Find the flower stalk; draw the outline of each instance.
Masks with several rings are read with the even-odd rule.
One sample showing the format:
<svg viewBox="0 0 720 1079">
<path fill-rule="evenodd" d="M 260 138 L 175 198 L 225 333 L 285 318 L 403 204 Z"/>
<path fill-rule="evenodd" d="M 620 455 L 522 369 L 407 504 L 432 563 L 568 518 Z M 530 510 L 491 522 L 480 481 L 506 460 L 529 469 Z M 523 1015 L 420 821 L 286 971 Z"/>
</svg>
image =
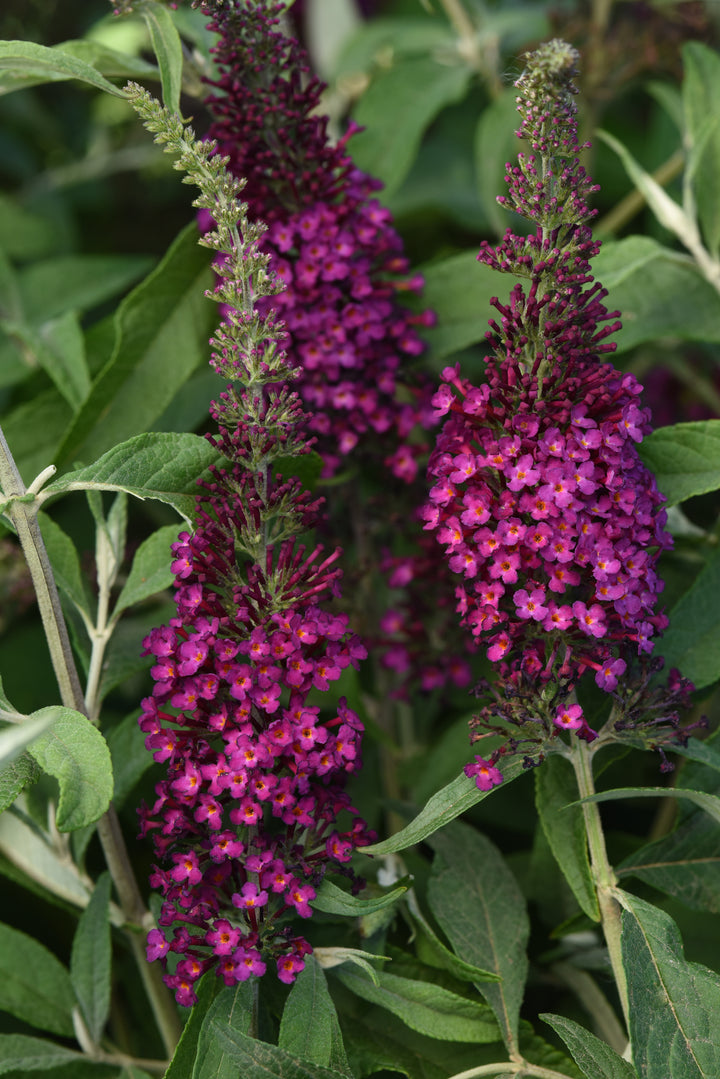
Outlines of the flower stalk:
<svg viewBox="0 0 720 1079">
<path fill-rule="evenodd" d="M 5 499 L 10 503 L 3 509 L 15 528 L 29 569 L 62 702 L 67 707 L 85 713 L 85 700 L 76 667 L 55 581 L 37 520 L 37 507 L 34 499 L 27 501 L 28 493 L 3 433 L 0 428 L 0 488 Z"/>
<path fill-rule="evenodd" d="M 598 803 L 585 800 L 596 794 L 592 769 L 593 752 L 586 742 L 574 737 L 568 756 L 574 770 L 581 801 L 591 867 L 606 944 L 626 1027 L 629 1032 L 629 999 L 621 945 L 621 909 L 614 895 L 617 885 L 617 878 L 608 858 Z"/>
</svg>

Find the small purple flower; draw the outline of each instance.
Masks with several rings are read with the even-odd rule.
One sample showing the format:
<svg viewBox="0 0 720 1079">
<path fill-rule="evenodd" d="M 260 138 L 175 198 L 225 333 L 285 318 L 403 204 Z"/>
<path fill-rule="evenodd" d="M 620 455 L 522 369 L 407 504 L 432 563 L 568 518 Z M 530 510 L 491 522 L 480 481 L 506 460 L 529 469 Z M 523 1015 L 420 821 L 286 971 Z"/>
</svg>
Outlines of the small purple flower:
<svg viewBox="0 0 720 1079">
<path fill-rule="evenodd" d="M 563 730 L 577 730 L 583 727 L 585 723 L 583 711 L 580 705 L 576 703 L 568 706 L 558 708 L 554 720 L 555 725 Z"/>
<path fill-rule="evenodd" d="M 465 775 L 469 778 L 474 778 L 477 788 L 482 791 L 487 791 L 503 782 L 503 776 L 499 769 L 493 766 L 487 761 L 477 755 L 474 762 L 467 764 L 464 768 Z"/>
</svg>

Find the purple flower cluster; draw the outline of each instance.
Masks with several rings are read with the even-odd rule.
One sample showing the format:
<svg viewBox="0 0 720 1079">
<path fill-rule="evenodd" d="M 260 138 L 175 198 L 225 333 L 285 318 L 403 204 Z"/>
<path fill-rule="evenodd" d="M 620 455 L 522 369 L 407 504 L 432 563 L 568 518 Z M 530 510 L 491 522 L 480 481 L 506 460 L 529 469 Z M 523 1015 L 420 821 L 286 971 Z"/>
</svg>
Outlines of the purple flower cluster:
<svg viewBox="0 0 720 1079">
<path fill-rule="evenodd" d="M 528 70 L 519 82 L 520 137 L 528 139 L 534 152 L 508 168 L 509 206 L 538 223 L 536 234 L 523 238 L 508 231 L 497 249 L 484 244 L 478 258 L 490 266 L 530 279 L 529 289 L 516 285 L 507 304 L 492 300 L 501 320 L 490 322 L 486 383 L 476 387 L 455 368 L 446 369 L 434 402 L 438 415 L 447 417 L 429 464 L 432 488 L 422 516 L 445 549 L 450 568 L 462 579 L 456 592 L 462 622 L 485 647 L 488 659 L 499 666 L 500 684 L 515 703 L 499 712 L 522 726 L 533 713 L 550 738 L 567 729 L 591 740 L 594 735 L 572 693 L 578 680 L 589 668 L 601 690 L 614 692 L 633 655 L 651 652 L 653 635 L 668 623 L 664 615 L 653 613 L 662 584 L 655 569 L 660 551 L 671 545 L 655 480 L 639 459 L 636 446 L 650 429 L 649 413 L 639 402 L 640 386 L 632 375 L 623 375 L 598 357 L 614 348 L 603 339 L 619 325 L 601 302 L 606 293 L 591 277 L 588 262 L 600 246 L 592 240 L 586 197 L 594 188 L 578 160 L 577 126 L 571 98 L 574 50 L 555 41 L 529 58 Z M 479 758 L 466 770 L 483 790 L 501 781 L 496 759 Z"/>
<path fill-rule="evenodd" d="M 415 326 L 432 324 L 432 314 L 414 315 L 396 303 L 397 292 L 422 288 L 422 278 L 402 279 L 409 267 L 389 213 L 372 195 L 382 184 L 355 169 L 345 147 L 353 128 L 334 146 L 329 142 L 326 118 L 315 112 L 325 85 L 309 73 L 305 51 L 278 28 L 284 3 L 259 4 L 256 0 L 231 0 L 210 24 L 220 37 L 213 50 L 220 73 L 207 104 L 214 118 L 208 132 L 234 174 L 248 180 L 243 193 L 253 214 L 269 224 L 262 248 L 272 255 L 271 266 L 288 287 L 276 301 L 289 333 L 288 351 L 301 373 L 295 386 L 309 412 L 308 430 L 319 439 L 327 474 L 332 474 L 358 443 L 374 445 L 382 435 L 388 465 L 396 477 L 408 481 L 415 477 L 424 445 L 407 437 L 416 424 L 430 422 L 429 391 L 422 384 L 408 389 L 403 402 L 397 394 L 402 365 L 424 349 Z M 210 225 L 209 217 L 201 218 L 202 228 Z"/>
<path fill-rule="evenodd" d="M 439 413 L 451 415 L 440 434 L 429 472 L 435 480 L 422 516 L 445 548 L 451 569 L 464 578 L 456 593 L 463 624 L 486 641 L 488 658 L 496 663 L 508 660 L 545 682 L 555 677 L 557 660 L 565 677 L 576 678 L 590 666 L 601 689 L 613 690 L 627 667 L 617 650 L 632 641 L 639 652 L 651 651 L 653 632 L 666 626 L 666 617 L 653 612 L 662 585 L 655 570 L 658 550 L 669 545 L 657 486 L 637 456 L 636 445 L 648 428 L 646 412 L 636 405 L 640 388 L 632 377 L 603 364 L 582 404 L 561 406 L 546 397 L 547 408 L 533 414 L 522 409 L 523 375 L 517 371 L 518 385 L 507 387 L 507 368 L 476 389 L 453 368 L 444 371 L 445 384 L 435 398 Z M 582 728 L 581 712 L 560 707 L 554 722 L 565 729 Z"/>
<path fill-rule="evenodd" d="M 358 639 L 347 631 L 347 618 L 319 607 L 322 594 L 336 588 L 338 552 L 323 558 L 319 547 L 309 553 L 289 539 L 268 552 L 264 565 L 250 565 L 242 582 L 236 568 L 235 538 L 257 514 L 258 496 L 252 476 L 239 465 L 217 473 L 200 506 L 194 534 L 182 533 L 173 546 L 177 616 L 145 638 L 145 651 L 153 656 L 154 694 L 144 701 L 140 724 L 155 760 L 167 764 L 167 777 L 157 785 L 155 804 L 142 810 L 143 833 L 152 832 L 158 861 L 151 883 L 165 895 L 159 929 L 150 934 L 148 958 L 164 958 L 169 951 L 182 956 L 175 972 L 165 977 L 182 1005 L 194 1003 L 194 982 L 213 964 L 228 986 L 264 972 L 267 958 L 274 958 L 280 980 L 293 981 L 310 947 L 295 931 L 287 914 L 306 918 L 328 862 L 343 870 L 355 846 L 372 841 L 364 823 L 357 818 L 341 831 L 336 820 L 345 811 L 354 812 L 342 784 L 360 765 L 361 722 L 342 698 L 328 719 L 308 699 L 313 690 L 327 691 L 349 665 L 355 665 L 367 654 Z M 300 498 L 295 481 L 277 486 L 273 499 Z M 304 506 L 304 524 L 310 524 L 314 507 Z"/>
</svg>

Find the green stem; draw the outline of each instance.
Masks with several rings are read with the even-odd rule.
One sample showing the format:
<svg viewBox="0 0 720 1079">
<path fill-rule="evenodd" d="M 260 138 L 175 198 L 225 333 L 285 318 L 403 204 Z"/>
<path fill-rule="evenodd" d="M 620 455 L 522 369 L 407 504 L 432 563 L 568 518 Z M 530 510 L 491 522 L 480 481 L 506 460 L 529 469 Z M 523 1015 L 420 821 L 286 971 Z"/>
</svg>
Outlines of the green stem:
<svg viewBox="0 0 720 1079">
<path fill-rule="evenodd" d="M 163 1076 L 169 1065 L 169 1061 L 146 1058 L 137 1058 L 121 1052 L 108 1052 L 101 1050 L 89 1057 L 94 1062 L 131 1069 L 136 1068 Z"/>
<path fill-rule="evenodd" d="M 0 483 L 4 497 L 13 499 L 4 511 L 15 527 L 29 568 L 63 705 L 87 716 L 87 710 L 53 573 L 37 520 L 37 503 L 21 501 L 28 494 L 3 433 L 0 428 Z M 126 921 L 131 925 L 140 926 L 151 917 L 143 902 L 113 804 L 97 823 L 98 833 Z M 128 930 L 131 943 L 167 1052 L 171 1056 L 183 1029 L 171 996 L 161 980 L 159 971 L 147 972 L 149 968 L 137 930 Z"/>
<path fill-rule="evenodd" d="M 252 982 L 252 1001 L 250 1021 L 248 1032 L 248 1036 L 257 1039 L 259 1030 L 259 979 L 255 978 Z"/>
<path fill-rule="evenodd" d="M 94 722 L 98 720 L 100 705 L 100 681 L 106 648 L 112 634 L 114 625 L 108 625 L 109 606 L 112 583 L 111 575 L 107 571 L 106 558 L 98 558 L 98 597 L 95 624 L 87 627 L 92 644 L 85 696 L 89 718 Z M 107 546 L 107 540 L 100 531 L 97 544 Z"/>
<path fill-rule="evenodd" d="M 458 53 L 467 64 L 485 78 L 491 95 L 495 98 L 503 91 L 503 83 L 498 73 L 499 57 L 497 38 L 493 35 L 487 35 L 481 44 L 477 29 L 460 0 L 440 0 L 448 19 L 458 34 Z"/>
<path fill-rule="evenodd" d="M 617 878 L 608 858 L 598 803 L 583 802 L 582 807 L 592 870 L 605 938 L 627 1029 L 629 1030 L 629 1005 L 627 983 L 622 959 L 621 940 L 621 909 L 614 895 L 617 885 Z M 596 794 L 592 772 L 592 755 L 587 743 L 573 736 L 569 758 L 573 766 L 581 800 Z"/>
<path fill-rule="evenodd" d="M 593 1021 L 594 1029 L 619 1055 L 623 1054 L 627 1046 L 627 1038 L 621 1024 L 618 1020 L 615 1012 L 589 973 L 570 964 L 561 962 L 553 965 L 552 970 L 574 993 Z"/>
<path fill-rule="evenodd" d="M 4 511 L 15 527 L 32 578 L 41 618 L 63 704 L 85 714 L 85 701 L 73 657 L 69 637 L 52 571 L 37 520 L 37 508 L 35 504 L 12 501 Z M 5 498 L 18 499 L 28 493 L 3 433 L 0 428 L 0 485 Z"/>
</svg>

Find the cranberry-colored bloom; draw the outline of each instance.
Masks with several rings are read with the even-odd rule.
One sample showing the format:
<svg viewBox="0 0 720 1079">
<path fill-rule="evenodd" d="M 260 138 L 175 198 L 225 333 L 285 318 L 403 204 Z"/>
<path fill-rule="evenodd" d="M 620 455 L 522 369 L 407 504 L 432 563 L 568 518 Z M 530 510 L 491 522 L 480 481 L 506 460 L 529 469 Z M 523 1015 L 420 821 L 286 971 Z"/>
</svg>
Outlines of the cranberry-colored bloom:
<svg viewBox="0 0 720 1079">
<path fill-rule="evenodd" d="M 487 761 L 477 755 L 474 762 L 466 765 L 464 769 L 466 775 L 470 778 L 474 778 L 478 789 L 485 791 L 489 790 L 503 782 L 503 776 L 499 769 L 493 766 Z"/>
<path fill-rule="evenodd" d="M 343 865 L 356 845 L 370 842 L 371 834 L 357 817 L 344 832 L 337 829 L 339 814 L 353 811 L 343 787 L 347 775 L 359 767 L 360 720 L 341 700 L 325 722 L 320 710 L 305 703 L 321 669 L 326 690 L 347 665 L 357 665 L 365 650 L 347 631 L 347 617 L 326 612 L 318 605 L 324 591 L 337 591 L 337 553 L 324 559 L 287 540 L 268 554 L 266 566 L 247 565 L 244 584 L 231 574 L 236 534 L 242 533 L 249 499 L 237 494 L 253 481 L 238 464 L 229 474 L 218 470 L 199 507 L 195 534 L 182 541 L 193 568 L 177 576 L 177 616 L 171 620 L 174 648 L 164 626 L 152 631 L 144 645 L 150 655 L 162 649 L 173 663 L 190 654 L 199 661 L 198 674 L 216 673 L 213 697 L 177 695 L 164 667 L 153 697 L 144 702 L 143 725 L 161 728 L 148 735 L 148 747 L 168 765 L 168 777 L 157 785 L 155 805 L 142 809 L 143 832 L 152 832 L 158 866 L 154 879 L 165 895 L 160 922 L 170 936 L 154 930 L 148 940 L 148 957 L 164 959 L 169 947 L 196 961 L 166 980 L 182 1004 L 194 1003 L 193 983 L 213 963 L 228 986 L 264 972 L 266 957 L 275 957 L 280 978 L 290 982 L 303 965 L 304 941 L 287 933 L 287 911 L 306 917 L 327 864 Z M 293 629 L 307 627 L 306 642 L 298 634 L 286 638 L 287 647 L 277 648 L 280 619 Z M 250 662 L 227 665 L 227 657 L 240 654 Z M 285 582 L 270 600 L 277 573 Z M 303 492 L 294 484 L 297 505 L 303 506 Z M 265 657 L 274 650 L 277 662 L 269 666 Z M 199 604 L 191 588 L 201 581 Z M 265 687 L 270 668 L 276 683 Z M 282 597 L 283 611 L 272 610 Z M 245 692 L 239 693 L 240 670 Z"/>
<path fill-rule="evenodd" d="M 657 484 L 638 456 L 637 445 L 650 430 L 649 413 L 639 402 L 641 388 L 632 375 L 620 373 L 602 358 L 615 347 L 604 340 L 620 325 L 601 303 L 606 293 L 592 278 L 588 264 L 599 248 L 590 231 L 587 197 L 594 189 L 581 164 L 572 94 L 573 49 L 554 41 L 530 57 L 526 74 L 519 80 L 520 137 L 529 140 L 533 153 L 508 168 L 509 206 L 539 224 L 535 235 L 517 237 L 509 229 L 497 248 L 484 243 L 478 258 L 488 266 L 523 276 L 530 285 L 516 284 L 507 303 L 492 300 L 500 321 L 491 321 L 484 386 L 474 387 L 457 366 L 446 369 L 433 403 L 445 421 L 430 461 L 431 489 L 423 517 L 450 555 L 450 568 L 464 576 L 458 606 L 461 622 L 486 643 L 488 659 L 499 666 L 495 697 L 506 701 L 499 713 L 522 728 L 531 720 L 545 726 L 542 739 L 555 737 L 561 728 L 594 738 L 571 691 L 587 669 L 597 670 L 596 684 L 611 693 L 632 658 L 652 649 L 652 638 L 668 621 L 654 610 L 662 585 L 655 570 L 660 552 L 671 545 Z M 480 789 L 487 789 L 489 774 L 470 768 Z M 497 583 L 504 587 L 496 596 L 488 590 Z M 479 767 L 492 768 L 499 754 Z M 544 169 L 552 161 L 552 178 Z"/>
<path fill-rule="evenodd" d="M 258 248 L 258 231 L 237 199 L 227 199 L 230 180 L 207 167 L 201 203 L 213 207 L 219 226 L 208 243 L 227 254 L 234 274 L 220 294 L 253 298 L 213 335 L 211 365 L 232 383 L 209 410 L 221 433 L 211 438 L 221 462 L 201 484 L 192 534 L 183 531 L 173 548 L 177 611 L 167 625 L 153 630 L 145 640 L 145 653 L 154 657 L 152 695 L 143 702 L 140 722 L 150 750 L 167 766 L 166 776 L 156 785 L 154 805 L 141 808 L 142 834 L 151 834 L 156 862 L 150 882 L 164 894 L 158 927 L 148 939 L 149 956 L 166 962 L 169 951 L 179 956 L 177 969 L 164 977 L 181 1005 L 193 1004 L 197 979 L 211 968 L 229 985 L 262 975 L 273 960 L 283 981 L 293 981 L 311 947 L 292 931 L 295 917 L 307 918 L 326 870 L 331 866 L 352 878 L 347 854 L 375 838 L 353 809 L 345 782 L 360 766 L 361 722 L 342 698 L 319 704 L 348 666 L 358 667 L 366 648 L 349 630 L 347 616 L 325 605 L 339 596 L 339 549 L 327 554 L 320 544 L 310 550 L 297 539 L 320 523 L 320 504 L 296 479 L 284 480 L 275 467 L 277 460 L 309 450 L 298 396 L 287 385 L 293 372 L 285 351 L 286 331 L 272 309 L 258 312 L 260 298 L 276 295 L 277 283 Z"/>
<path fill-rule="evenodd" d="M 355 447 L 374 450 L 380 435 L 392 473 L 406 482 L 416 478 L 423 442 L 407 442 L 407 434 L 419 422 L 430 422 L 429 387 L 420 383 L 401 401 L 397 390 L 408 362 L 424 349 L 415 327 L 433 324 L 432 314 L 413 315 L 397 301 L 400 290 L 420 291 L 423 279 L 406 277 L 408 266 L 390 212 L 373 197 L 382 184 L 354 168 L 346 145 L 357 128 L 352 126 L 336 144 L 328 136 L 327 119 L 317 111 L 324 84 L 310 72 L 307 55 L 297 41 L 282 32 L 280 22 L 285 3 L 231 0 L 212 16 L 218 40 L 212 50 L 219 74 L 206 103 L 213 117 L 208 133 L 234 174 L 248 181 L 242 193 L 253 215 L 270 225 L 262 247 L 272 255 L 271 265 L 288 286 L 271 304 L 282 313 L 289 336 L 287 350 L 300 375 L 294 385 L 308 410 L 307 424 L 323 453 L 326 474 L 332 474 Z M 201 215 L 202 228 L 210 227 L 209 216 Z M 269 303 L 260 300 L 259 310 L 266 311 Z"/>
</svg>

